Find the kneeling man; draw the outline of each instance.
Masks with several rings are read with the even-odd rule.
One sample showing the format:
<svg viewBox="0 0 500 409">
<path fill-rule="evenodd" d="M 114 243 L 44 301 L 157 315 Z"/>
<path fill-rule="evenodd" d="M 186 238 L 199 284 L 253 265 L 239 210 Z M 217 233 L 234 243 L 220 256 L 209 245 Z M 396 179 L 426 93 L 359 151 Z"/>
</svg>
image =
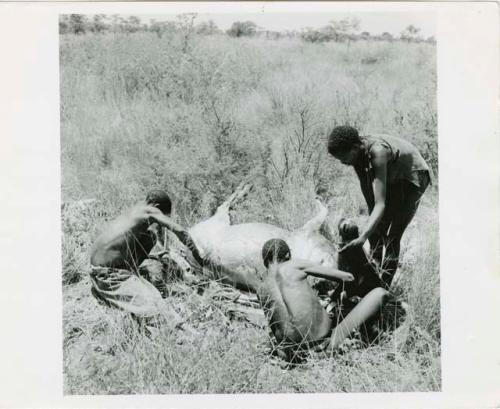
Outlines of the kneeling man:
<svg viewBox="0 0 500 409">
<path fill-rule="evenodd" d="M 165 301 L 156 287 L 139 274 L 139 266 L 147 258 L 158 258 L 164 253 L 150 254 L 157 241 L 157 230 L 158 225 L 164 226 L 175 234 L 183 244 L 189 248 L 197 262 L 202 265 L 203 261 L 196 247 L 185 229 L 170 219 L 172 203 L 168 195 L 160 190 L 155 190 L 148 193 L 145 203 L 138 204 L 111 222 L 99 236 L 93 246 L 91 252 L 91 268 L 92 294 L 107 305 L 127 311 L 138 317 L 153 317 L 158 315 L 163 308 Z"/>
<path fill-rule="evenodd" d="M 357 282 L 359 278 L 352 274 L 332 268 L 314 264 L 303 260 L 291 259 L 290 250 L 286 242 L 280 239 L 271 239 L 264 244 L 262 252 L 263 259 L 268 272 L 259 289 L 258 295 L 282 355 L 287 361 L 293 361 L 300 355 L 300 351 L 320 344 L 325 347 L 329 344 L 330 351 L 336 349 L 353 331 L 380 311 L 388 292 L 380 287 L 371 288 L 351 312 L 334 328 L 331 318 L 321 305 L 317 296 L 306 279 L 309 275 L 348 284 Z"/>
</svg>

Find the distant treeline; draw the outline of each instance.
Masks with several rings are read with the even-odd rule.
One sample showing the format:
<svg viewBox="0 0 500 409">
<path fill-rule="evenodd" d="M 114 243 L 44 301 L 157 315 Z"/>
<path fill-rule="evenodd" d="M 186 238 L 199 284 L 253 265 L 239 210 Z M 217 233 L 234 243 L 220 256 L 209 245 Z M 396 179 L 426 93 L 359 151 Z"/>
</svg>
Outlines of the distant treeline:
<svg viewBox="0 0 500 409">
<path fill-rule="evenodd" d="M 196 23 L 197 14 L 191 13 L 178 15 L 176 20 L 166 21 L 158 21 L 151 19 L 149 23 L 141 21 L 138 16 L 108 15 L 103 14 L 89 15 L 75 14 L 61 15 L 59 21 L 59 34 L 84 34 L 89 32 L 98 34 L 115 33 L 121 33 L 130 34 L 138 32 L 153 32 L 159 37 L 175 33 L 183 35 L 197 34 L 202 35 L 227 35 L 233 37 L 261 37 L 275 40 L 283 38 L 300 38 L 305 41 L 313 43 L 327 42 L 331 41 L 348 43 L 359 40 L 422 42 L 435 43 L 435 38 L 432 36 L 425 39 L 421 36 L 420 29 L 411 24 L 397 36 L 387 32 L 379 34 L 372 34 L 366 31 L 360 31 L 360 20 L 356 18 L 349 18 L 331 21 L 328 25 L 318 28 L 307 27 L 300 30 L 293 30 L 275 31 L 263 29 L 251 21 L 235 21 L 230 28 L 224 32 L 211 20 Z"/>
</svg>

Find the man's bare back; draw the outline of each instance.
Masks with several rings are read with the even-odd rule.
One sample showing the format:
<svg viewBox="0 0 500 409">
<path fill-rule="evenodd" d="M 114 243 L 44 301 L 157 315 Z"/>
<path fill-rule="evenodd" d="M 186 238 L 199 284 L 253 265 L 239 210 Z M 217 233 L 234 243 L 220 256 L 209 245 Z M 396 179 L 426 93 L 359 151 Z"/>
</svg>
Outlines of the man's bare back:
<svg viewBox="0 0 500 409">
<path fill-rule="evenodd" d="M 165 227 L 174 233 L 185 246 L 192 252 L 195 259 L 200 265 L 204 262 L 186 230 L 169 218 L 171 204 L 165 205 L 157 204 L 154 199 L 147 198 L 146 204 L 139 204 L 121 215 L 109 224 L 98 238 L 92 248 L 91 255 L 91 264 L 97 266 L 136 269 L 147 257 L 151 257 L 150 252 L 158 239 L 157 235 L 158 225 Z M 160 196 L 161 192 L 156 192 L 156 196 Z M 170 202 L 167 195 L 164 200 Z"/>
<path fill-rule="evenodd" d="M 156 238 L 153 229 L 149 229 L 153 218 L 150 216 L 161 211 L 151 206 L 143 205 L 137 205 L 108 224 L 104 231 L 97 239 L 93 246 L 91 254 L 91 265 L 100 266 L 131 269 L 137 269 L 140 264 L 144 261 L 155 244 Z"/>
<path fill-rule="evenodd" d="M 278 344 L 287 345 L 291 347 L 300 345 L 307 346 L 317 343 L 329 337 L 332 327 L 332 323 L 327 313 L 321 305 L 317 296 L 306 279 L 310 275 L 339 282 L 354 280 L 352 274 L 340 271 L 336 269 L 313 264 L 305 260 L 289 259 L 289 248 L 283 240 L 272 239 L 264 245 L 263 253 L 275 252 L 268 259 L 264 258 L 264 262 L 268 267 L 268 272 L 259 289 L 258 294 L 274 335 Z M 275 256 L 283 249 L 284 257 Z"/>
<path fill-rule="evenodd" d="M 308 273 L 317 276 L 315 268 L 320 267 L 333 273 L 334 269 L 314 265 L 309 262 L 301 260 L 289 260 L 288 262 L 270 264 L 268 275 L 264 281 L 264 285 L 276 304 L 273 312 L 274 316 L 272 321 L 284 324 L 283 336 L 289 341 L 297 343 L 309 343 L 324 339 L 329 336 L 331 329 L 331 321 L 325 310 L 321 305 L 317 296 L 307 280 Z M 344 273 L 347 281 L 354 278 L 348 273 Z"/>
<path fill-rule="evenodd" d="M 358 327 L 376 314 L 380 309 L 384 302 L 387 292 L 381 287 L 372 288 L 355 308 L 334 328 L 332 321 L 321 305 L 316 294 L 309 284 L 306 278 L 310 275 L 334 281 L 352 283 L 355 278 L 353 274 L 332 268 L 314 264 L 303 260 L 291 259 L 290 249 L 284 240 L 272 239 L 265 243 L 262 252 L 264 263 L 268 269 L 268 274 L 264 279 L 258 291 L 258 295 L 276 340 L 285 354 L 285 359 L 292 360 L 298 349 L 313 346 L 321 343 L 324 348 L 329 344 L 330 349 L 335 349 Z"/>
</svg>

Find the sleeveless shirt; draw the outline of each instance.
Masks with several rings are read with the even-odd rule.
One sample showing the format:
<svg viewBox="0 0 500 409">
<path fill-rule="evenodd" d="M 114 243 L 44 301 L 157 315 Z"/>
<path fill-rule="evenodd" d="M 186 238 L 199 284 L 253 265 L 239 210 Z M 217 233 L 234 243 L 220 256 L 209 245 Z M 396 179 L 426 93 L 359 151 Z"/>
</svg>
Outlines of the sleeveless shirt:
<svg viewBox="0 0 500 409">
<path fill-rule="evenodd" d="M 402 180 L 406 180 L 420 188 L 419 171 L 427 171 L 430 178 L 430 168 L 416 148 L 409 142 L 403 139 L 387 135 L 377 134 L 361 138 L 366 148 L 368 159 L 365 170 L 368 174 L 370 179 L 373 180 L 373 171 L 371 162 L 372 156 L 372 149 L 374 145 L 381 145 L 389 151 L 389 159 L 387 165 L 387 184 L 390 185 Z"/>
</svg>

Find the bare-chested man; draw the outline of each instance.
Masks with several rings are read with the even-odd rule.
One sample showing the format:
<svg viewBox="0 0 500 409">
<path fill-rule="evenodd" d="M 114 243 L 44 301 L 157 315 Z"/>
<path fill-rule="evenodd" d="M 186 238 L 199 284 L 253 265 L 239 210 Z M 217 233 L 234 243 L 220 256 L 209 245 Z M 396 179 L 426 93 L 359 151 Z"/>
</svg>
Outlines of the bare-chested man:
<svg viewBox="0 0 500 409">
<path fill-rule="evenodd" d="M 271 239 L 264 244 L 262 252 L 264 263 L 268 269 L 268 273 L 258 291 L 259 298 L 262 304 L 271 328 L 279 347 L 282 357 L 289 361 L 294 361 L 302 349 L 321 344 L 324 348 L 328 343 L 331 351 L 337 348 L 352 332 L 378 312 L 382 306 L 387 295 L 387 291 L 380 287 L 373 287 L 373 283 L 366 283 L 363 287 L 364 297 L 356 307 L 334 328 L 331 319 L 319 302 L 318 298 L 306 279 L 308 275 L 319 277 L 343 283 L 347 285 L 362 282 L 358 274 L 353 274 L 328 267 L 321 266 L 302 260 L 291 259 L 290 249 L 284 240 L 278 239 Z"/>
<path fill-rule="evenodd" d="M 145 203 L 139 204 L 123 214 L 109 224 L 97 239 L 91 250 L 91 263 L 92 267 L 91 278 L 93 295 L 106 304 L 129 312 L 138 317 L 153 317 L 158 315 L 161 308 L 160 304 L 164 302 L 158 290 L 147 280 L 139 274 L 139 266 L 147 258 L 159 258 L 163 253 L 150 254 L 157 240 L 156 232 L 158 225 L 164 226 L 175 234 L 183 244 L 189 248 L 198 263 L 204 263 L 198 251 L 185 229 L 170 219 L 172 205 L 169 196 L 161 190 L 155 190 L 148 193 Z"/>
</svg>

